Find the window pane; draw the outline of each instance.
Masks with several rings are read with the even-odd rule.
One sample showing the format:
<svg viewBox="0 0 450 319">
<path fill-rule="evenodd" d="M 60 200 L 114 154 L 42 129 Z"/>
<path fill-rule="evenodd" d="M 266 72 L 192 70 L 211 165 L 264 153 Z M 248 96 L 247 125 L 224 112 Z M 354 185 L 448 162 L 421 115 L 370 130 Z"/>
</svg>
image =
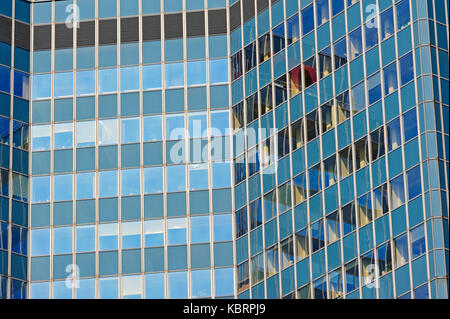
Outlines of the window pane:
<svg viewBox="0 0 450 319">
<path fill-rule="evenodd" d="M 421 183 L 421 177 L 420 166 L 416 166 L 416 167 L 410 170 L 405 174 L 407 174 L 408 190 L 408 199 L 412 199 L 418 195 L 422 192 Z"/>
<path fill-rule="evenodd" d="M 210 71 L 209 69 L 210 82 L 211 84 L 218 83 L 227 82 L 228 80 L 228 59 L 213 59 L 215 60 L 210 60 Z"/>
<path fill-rule="evenodd" d="M 165 231 L 164 224 L 164 220 L 152 220 L 148 221 L 144 221 L 145 242 L 145 247 L 150 247 L 163 246 L 164 244 L 164 237 Z"/>
<path fill-rule="evenodd" d="M 113 119 L 109 120 L 102 120 L 98 121 L 99 141 L 99 145 L 106 145 L 117 144 L 118 142 L 118 120 L 116 119 Z"/>
<path fill-rule="evenodd" d="M 122 237 L 122 248 L 125 249 L 136 248 L 140 248 L 141 246 L 141 222 L 124 222 L 126 223 L 122 223 L 122 229 L 121 227 Z"/>
<path fill-rule="evenodd" d="M 140 89 L 139 88 L 140 84 L 139 67 L 129 67 L 125 68 L 121 68 L 120 70 L 121 74 L 121 92 L 135 91 Z"/>
<path fill-rule="evenodd" d="M 118 176 L 117 171 L 103 171 L 99 172 L 99 197 L 110 197 L 117 196 L 118 184 Z"/>
<path fill-rule="evenodd" d="M 54 78 L 54 97 L 60 97 L 69 96 L 73 95 L 73 73 L 69 72 L 71 73 L 55 73 Z"/>
<path fill-rule="evenodd" d="M 73 175 L 56 175 L 54 176 L 54 180 L 53 191 L 54 189 L 53 197 L 54 201 L 58 201 L 71 200 L 73 196 L 72 191 L 72 179 Z"/>
<path fill-rule="evenodd" d="M 54 147 L 55 149 L 59 149 L 72 148 L 73 146 L 73 124 L 71 123 L 63 124 L 55 124 L 54 127 Z"/>
<path fill-rule="evenodd" d="M 118 248 L 118 224 L 116 223 L 108 223 L 106 224 L 100 224 L 99 227 L 99 249 L 102 250 L 114 250 Z"/>
<path fill-rule="evenodd" d="M 33 93 L 32 95 L 33 99 L 51 98 L 51 74 L 41 74 L 37 75 L 33 75 L 33 89 L 32 87 Z M 8 78 L 9 80 L 9 76 L 7 73 L 6 75 L 2 75 L 2 79 Z M 8 89 L 6 92 L 9 92 L 9 82 L 6 84 L 2 86 L 6 87 L 7 85 Z M 0 73 L 2 69 L 0 67 Z"/>
<path fill-rule="evenodd" d="M 85 199 L 94 198 L 95 194 L 95 175 L 94 171 L 89 173 L 81 173 L 77 174 L 76 181 L 77 179 L 77 190 L 76 188 L 77 195 L 77 199 Z"/>
<path fill-rule="evenodd" d="M 167 177 L 166 179 L 167 183 L 166 190 L 169 192 L 184 191 L 186 187 L 185 184 L 185 166 L 183 165 L 176 165 L 172 166 L 168 166 L 166 169 L 166 173 Z"/>
<path fill-rule="evenodd" d="M 168 234 L 167 232 L 168 241 L 168 245 L 175 245 L 186 244 L 187 238 L 187 223 L 186 218 L 176 218 L 172 219 L 168 219 L 167 222 Z"/>
<path fill-rule="evenodd" d="M 184 85 L 184 64 L 182 63 L 167 63 L 169 64 L 165 64 L 165 84 L 167 88 L 174 87 L 179 87 Z"/>
<path fill-rule="evenodd" d="M 77 96 L 87 95 L 94 94 L 96 86 L 95 81 L 95 70 L 90 70 L 88 71 L 81 71 L 77 72 Z"/>
<path fill-rule="evenodd" d="M 72 227 L 56 227 L 58 228 L 54 228 L 54 236 L 53 240 L 54 244 L 53 250 L 54 254 L 60 254 L 71 253 L 72 251 Z"/>
<path fill-rule="evenodd" d="M 51 126 L 49 125 L 36 125 L 32 126 L 32 150 L 34 151 L 38 151 L 49 150 L 50 148 L 51 138 Z"/>
<path fill-rule="evenodd" d="M 143 88 L 144 90 L 148 89 L 161 88 L 161 81 L 162 77 L 161 66 L 160 64 L 156 65 L 147 65 L 143 66 L 142 70 L 143 82 Z"/>
<path fill-rule="evenodd" d="M 122 195 L 136 195 L 140 194 L 140 169 L 131 169 L 127 170 L 122 170 L 121 173 L 121 191 Z"/>
<path fill-rule="evenodd" d="M 140 138 L 140 119 L 138 118 L 125 118 L 127 119 L 122 118 L 121 121 L 121 142 L 122 144 L 129 143 L 134 143 L 139 142 Z"/>
<path fill-rule="evenodd" d="M 200 216 L 196 217 L 191 217 L 190 220 L 190 225 L 191 229 L 190 231 L 191 243 L 202 243 L 209 242 L 210 238 L 210 234 L 209 225 L 210 221 L 209 216 Z"/>
<path fill-rule="evenodd" d="M 157 141 L 162 140 L 162 116 L 158 115 L 159 116 L 147 116 L 143 118 L 143 124 L 144 126 L 143 131 L 143 135 L 144 141 Z"/>
<path fill-rule="evenodd" d="M 76 125 L 76 141 L 77 147 L 81 147 L 94 146 L 95 144 L 96 138 L 95 121 L 86 121 L 82 122 L 77 122 Z"/>
<path fill-rule="evenodd" d="M 190 190 L 193 190 L 208 189 L 208 164 L 192 164 L 194 165 L 189 165 L 189 174 Z"/>
<path fill-rule="evenodd" d="M 191 62 L 187 62 L 187 84 L 190 85 L 194 85 L 205 84 L 206 82 L 206 62 L 204 61 L 195 61 Z"/>
<path fill-rule="evenodd" d="M 147 167 L 149 168 L 144 168 L 144 193 L 148 194 L 151 193 L 162 193 L 163 191 L 163 168 L 161 167 Z"/>
<path fill-rule="evenodd" d="M 111 92 L 116 92 L 117 90 L 117 69 L 101 69 L 98 71 L 99 75 L 99 79 L 98 83 L 99 87 L 99 93 L 101 94 Z"/>
</svg>

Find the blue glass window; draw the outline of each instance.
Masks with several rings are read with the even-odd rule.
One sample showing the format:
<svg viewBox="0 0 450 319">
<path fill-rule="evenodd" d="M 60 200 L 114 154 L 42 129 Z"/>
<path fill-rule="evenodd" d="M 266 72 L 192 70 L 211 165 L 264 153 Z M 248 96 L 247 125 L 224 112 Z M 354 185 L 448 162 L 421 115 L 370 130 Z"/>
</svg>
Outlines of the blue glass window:
<svg viewBox="0 0 450 319">
<path fill-rule="evenodd" d="M 46 202 L 50 201 L 50 177 L 48 176 L 44 176 L 42 177 L 33 177 L 32 180 L 32 203 Z"/>
<path fill-rule="evenodd" d="M 187 83 L 189 86 L 192 85 L 196 85 L 205 84 L 206 82 L 206 62 L 204 61 L 193 61 L 187 63 Z"/>
<path fill-rule="evenodd" d="M 231 129 L 230 126 L 229 115 L 229 111 L 227 110 L 222 110 L 218 111 L 213 111 L 210 113 L 211 121 L 211 136 L 225 135 L 229 134 Z"/>
<path fill-rule="evenodd" d="M 408 25 L 410 21 L 410 15 L 409 0 L 404 0 L 396 4 L 397 18 L 397 26 L 398 30 L 400 30 Z"/>
<path fill-rule="evenodd" d="M 393 249 L 394 253 L 394 267 L 397 268 L 407 263 L 409 259 L 408 248 L 408 243 L 407 234 L 404 234 L 394 239 Z"/>
<path fill-rule="evenodd" d="M 111 92 L 116 92 L 117 90 L 117 69 L 101 69 L 98 71 L 99 77 L 98 83 L 99 87 L 99 88 L 98 92 L 101 94 Z"/>
<path fill-rule="evenodd" d="M 324 23 L 329 19 L 329 11 L 328 0 L 319 0 L 317 1 L 316 2 L 317 24 L 317 26 L 319 26 Z"/>
<path fill-rule="evenodd" d="M 189 137 L 192 138 L 206 137 L 207 135 L 208 130 L 207 121 L 207 117 L 205 112 L 193 112 L 188 115 L 188 117 Z"/>
<path fill-rule="evenodd" d="M 395 32 L 394 28 L 393 13 L 393 9 L 391 8 L 386 11 L 382 13 L 380 17 L 381 27 L 381 39 L 382 41 L 390 36 Z"/>
<path fill-rule="evenodd" d="M 122 144 L 139 142 L 140 138 L 140 119 L 138 118 L 122 118 L 121 121 L 121 142 Z"/>
<path fill-rule="evenodd" d="M 121 173 L 121 191 L 122 195 L 136 195 L 140 194 L 140 169 L 130 169 L 126 170 L 122 170 Z"/>
<path fill-rule="evenodd" d="M 191 297 L 194 298 L 203 298 L 211 296 L 211 270 L 207 269 L 205 270 L 196 270 L 191 272 Z"/>
<path fill-rule="evenodd" d="M 232 215 L 230 214 L 221 214 L 219 215 L 214 215 L 214 231 L 213 233 L 215 242 L 222 241 L 232 240 L 233 238 L 232 225 Z"/>
<path fill-rule="evenodd" d="M 406 142 L 412 139 L 417 136 L 417 118 L 416 111 L 417 110 L 413 109 L 403 115 L 404 133 L 405 142 Z"/>
<path fill-rule="evenodd" d="M 231 181 L 230 162 L 214 162 L 212 165 L 212 187 L 215 188 L 230 187 Z"/>
<path fill-rule="evenodd" d="M 234 292 L 234 272 L 233 268 L 217 268 L 219 269 L 215 269 L 214 273 L 215 281 L 215 295 L 218 296 L 232 296 Z"/>
<path fill-rule="evenodd" d="M 304 35 L 308 33 L 314 29 L 314 10 L 313 5 L 311 5 L 301 11 L 302 19 L 302 34 Z"/>
<path fill-rule="evenodd" d="M 77 78 L 77 96 L 90 95 L 95 93 L 95 70 L 89 70 L 87 71 L 81 71 L 77 72 L 76 76 Z"/>
<path fill-rule="evenodd" d="M 185 182 L 186 178 L 185 167 L 184 165 L 175 165 L 173 166 L 167 166 L 166 171 L 166 190 L 169 192 L 183 191 L 186 189 Z"/>
<path fill-rule="evenodd" d="M 182 63 L 167 63 L 169 64 L 165 64 L 165 84 L 167 88 L 174 87 L 179 87 L 184 85 L 184 64 Z"/>
<path fill-rule="evenodd" d="M 145 90 L 150 89 L 161 88 L 162 82 L 162 77 L 161 66 L 162 65 L 159 64 L 155 65 L 147 65 L 143 66 L 142 70 L 143 82 L 143 89 Z"/>
<path fill-rule="evenodd" d="M 118 224 L 116 223 L 108 223 L 106 224 L 100 224 L 99 227 L 99 249 L 102 250 L 116 250 L 118 247 Z"/>
<path fill-rule="evenodd" d="M 72 234 L 73 230 L 72 227 L 57 227 L 59 228 L 54 228 L 54 235 L 53 240 L 54 244 L 53 249 L 54 254 L 60 254 L 71 253 L 72 251 Z"/>
<path fill-rule="evenodd" d="M 95 121 L 84 121 L 80 122 L 77 122 L 76 125 L 76 143 L 77 147 L 83 147 L 94 146 L 96 141 L 96 132 L 95 125 L 96 125 Z"/>
<path fill-rule="evenodd" d="M 144 222 L 145 243 L 145 247 L 152 247 L 163 246 L 164 244 L 164 237 L 165 231 L 164 224 L 164 220 L 150 220 Z"/>
<path fill-rule="evenodd" d="M 398 86 L 397 81 L 397 72 L 396 63 L 394 62 L 388 66 L 383 69 L 384 75 L 384 91 L 385 95 L 387 95 L 393 92 L 397 89 Z"/>
<path fill-rule="evenodd" d="M 103 171 L 99 172 L 99 197 L 110 197 L 117 196 L 118 186 L 118 175 L 117 171 Z"/>
<path fill-rule="evenodd" d="M 410 170 L 406 173 L 407 177 L 408 187 L 408 199 L 412 199 L 418 195 L 422 192 L 421 183 L 421 177 L 420 166 L 416 166 L 416 167 Z"/>
<path fill-rule="evenodd" d="M 380 74 L 379 72 L 369 78 L 368 79 L 368 89 L 369 105 L 381 99 L 381 87 Z"/>
<path fill-rule="evenodd" d="M 188 294 L 188 291 L 187 272 L 182 271 L 184 272 L 169 272 L 168 275 L 168 297 L 171 299 L 183 299 L 187 298 Z"/>
<path fill-rule="evenodd" d="M 149 168 L 144 168 L 144 191 L 146 194 L 155 193 L 162 193 L 163 191 L 163 168 L 161 167 L 147 167 Z"/>
<path fill-rule="evenodd" d="M 71 72 L 67 73 L 55 73 L 54 78 L 54 97 L 60 97 L 69 96 L 73 95 L 73 74 L 74 73 Z"/>
<path fill-rule="evenodd" d="M 140 248 L 141 246 L 141 222 L 125 222 L 127 223 L 122 223 L 122 229 L 121 227 L 122 237 L 122 248 L 125 249 L 136 248 Z"/>
<path fill-rule="evenodd" d="M 106 145 L 117 144 L 118 142 L 118 120 L 116 119 L 111 119 L 109 120 L 102 120 L 98 121 L 98 134 L 99 144 L 102 145 Z"/>
<path fill-rule="evenodd" d="M 32 127 L 32 150 L 35 151 L 49 150 L 50 149 L 51 141 L 51 126 L 49 125 L 35 125 L 33 126 Z"/>
<path fill-rule="evenodd" d="M 167 235 L 168 245 L 175 245 L 186 244 L 187 240 L 187 223 L 186 218 L 173 218 L 167 220 Z"/>
<path fill-rule="evenodd" d="M 143 133 L 143 137 L 144 141 L 157 141 L 162 140 L 162 116 L 158 115 L 156 116 L 147 116 L 143 118 L 143 127 L 144 125 Z"/>
<path fill-rule="evenodd" d="M 166 139 L 174 140 L 175 139 L 183 139 L 185 135 L 185 130 L 184 115 L 166 115 Z"/>
<path fill-rule="evenodd" d="M 51 96 L 51 74 L 39 74 L 33 76 L 33 89 L 32 87 L 33 92 L 32 96 L 34 100 L 35 99 L 50 98 Z M 0 77 L 0 78 L 5 79 L 4 75 Z M 9 92 L 9 83 L 8 86 L 8 91 L 6 92 Z M 1 71 L 1 66 L 0 68 L 0 73 Z M 9 79 L 9 75 L 7 78 Z"/>
<path fill-rule="evenodd" d="M 196 217 L 191 217 L 190 220 L 190 228 L 191 226 L 190 235 L 190 242 L 193 243 L 200 243 L 209 242 L 210 240 L 210 230 L 209 226 L 210 222 L 209 216 L 198 216 Z"/>
<path fill-rule="evenodd" d="M 61 124 L 55 124 L 54 127 L 54 149 L 60 149 L 73 148 L 73 123 L 63 123 Z"/>
<path fill-rule="evenodd" d="M 96 226 L 94 225 L 90 225 L 86 226 L 77 226 L 76 233 L 76 246 L 77 252 L 85 252 L 94 251 L 96 248 Z"/>
<path fill-rule="evenodd" d="M 350 59 L 352 60 L 361 55 L 362 53 L 362 39 L 361 28 L 358 28 L 358 29 L 354 31 L 349 34 L 350 50 Z"/>
<path fill-rule="evenodd" d="M 29 75 L 18 71 L 14 71 L 14 95 L 22 98 L 27 99 L 29 98 Z M 1 83 L 0 86 L 2 85 Z M 1 91 L 1 86 L 0 89 Z"/>
<path fill-rule="evenodd" d="M 73 182 L 72 184 L 73 175 L 55 175 L 53 181 L 53 200 L 56 201 L 60 201 L 71 200 L 73 197 Z"/>
<path fill-rule="evenodd" d="M 210 82 L 211 84 L 218 83 L 227 82 L 228 80 L 228 73 L 229 75 L 228 66 L 228 59 L 213 59 L 215 60 L 210 60 L 210 66 L 209 64 L 210 70 L 209 69 Z"/>
<path fill-rule="evenodd" d="M 77 199 L 87 199 L 94 198 L 95 194 L 95 173 L 91 172 L 87 173 L 78 173 L 76 177 L 76 185 Z"/>
<path fill-rule="evenodd" d="M 121 71 L 121 92 L 135 91 L 140 89 L 139 88 L 140 84 L 139 67 L 128 67 L 124 68 L 121 68 L 120 73 Z"/>
<path fill-rule="evenodd" d="M 31 255 L 34 256 L 45 255 L 49 255 L 50 253 L 50 229 L 46 228 L 44 229 L 35 229 L 31 230 Z"/>
<path fill-rule="evenodd" d="M 406 84 L 414 78 L 414 66 L 412 53 L 410 53 L 406 55 L 399 59 L 400 68 L 400 72 L 401 84 L 402 85 Z"/>
<path fill-rule="evenodd" d="M 424 225 L 422 223 L 421 225 L 412 229 L 410 234 L 411 236 L 411 255 L 412 259 L 413 259 L 425 253 L 426 248 L 425 239 Z"/>
</svg>

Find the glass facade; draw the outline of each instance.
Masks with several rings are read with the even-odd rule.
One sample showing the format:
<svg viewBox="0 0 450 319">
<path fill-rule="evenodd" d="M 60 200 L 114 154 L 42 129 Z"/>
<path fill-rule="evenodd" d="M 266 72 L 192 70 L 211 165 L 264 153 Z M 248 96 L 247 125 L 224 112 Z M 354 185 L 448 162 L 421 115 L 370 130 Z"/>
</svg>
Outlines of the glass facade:
<svg viewBox="0 0 450 319">
<path fill-rule="evenodd" d="M 29 181 L 29 150 L 30 60 L 30 5 L 27 1 L 18 0 L 14 1 L 4 1 L 0 3 L 0 164 L 0 299 L 13 298 L 21 299 L 27 296 L 28 241 L 29 225 L 28 221 L 29 201 L 28 185 Z"/>
<path fill-rule="evenodd" d="M 0 298 L 296 298 L 301 299 L 448 298 L 448 175 L 449 131 L 448 0 L 79 0 L 45 1 L 4 0 L 0 5 Z"/>
</svg>

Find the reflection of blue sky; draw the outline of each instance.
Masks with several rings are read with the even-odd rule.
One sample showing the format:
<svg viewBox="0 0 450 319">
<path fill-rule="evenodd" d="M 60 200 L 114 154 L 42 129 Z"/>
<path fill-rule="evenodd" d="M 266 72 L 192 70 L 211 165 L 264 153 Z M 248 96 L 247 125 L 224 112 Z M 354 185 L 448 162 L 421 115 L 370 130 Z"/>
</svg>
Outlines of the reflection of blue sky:
<svg viewBox="0 0 450 319">
<path fill-rule="evenodd" d="M 165 83 L 166 87 L 170 88 L 171 87 L 179 87 L 184 85 L 184 64 L 182 63 L 172 63 L 168 64 L 165 64 Z"/>
<path fill-rule="evenodd" d="M 210 60 L 210 84 L 227 82 L 228 80 L 228 59 L 213 59 L 215 60 Z"/>
<path fill-rule="evenodd" d="M 69 96 L 73 95 L 73 75 L 72 71 L 67 73 L 55 73 L 54 78 L 54 96 L 57 97 Z"/>
</svg>

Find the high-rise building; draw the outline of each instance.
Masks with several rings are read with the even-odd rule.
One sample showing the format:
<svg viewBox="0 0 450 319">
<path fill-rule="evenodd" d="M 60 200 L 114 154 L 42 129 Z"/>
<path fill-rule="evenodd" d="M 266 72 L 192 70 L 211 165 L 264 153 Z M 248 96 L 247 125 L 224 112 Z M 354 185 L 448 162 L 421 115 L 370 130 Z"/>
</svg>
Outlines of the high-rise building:
<svg viewBox="0 0 450 319">
<path fill-rule="evenodd" d="M 54 1 L 0 0 L 0 298 L 346 298 L 449 298 L 449 269 L 448 181 L 449 172 L 449 0 L 68 0 Z"/>
</svg>

